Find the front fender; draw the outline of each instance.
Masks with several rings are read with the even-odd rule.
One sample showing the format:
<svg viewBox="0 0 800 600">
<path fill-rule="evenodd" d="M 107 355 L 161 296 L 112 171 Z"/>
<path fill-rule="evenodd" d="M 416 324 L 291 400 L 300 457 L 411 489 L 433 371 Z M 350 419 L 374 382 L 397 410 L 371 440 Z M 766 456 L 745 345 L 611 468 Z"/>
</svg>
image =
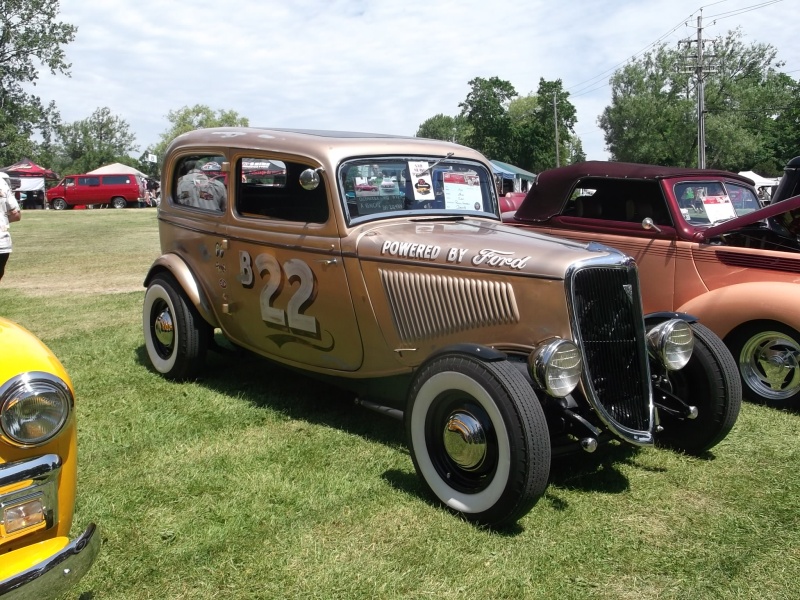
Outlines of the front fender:
<svg viewBox="0 0 800 600">
<path fill-rule="evenodd" d="M 144 286 L 147 287 L 154 276 L 161 272 L 168 272 L 174 277 L 204 320 L 214 327 L 220 327 L 207 297 L 197 283 L 197 280 L 187 263 L 177 255 L 172 253 L 160 256 L 151 266 L 144 281 Z"/>
<path fill-rule="evenodd" d="M 741 284 L 727 286 L 713 290 L 692 299 L 678 309 L 697 316 L 701 322 L 723 340 L 733 329 L 746 322 L 758 320 L 771 320 L 786 324 L 796 330 L 800 330 L 800 311 L 797 304 L 798 284 L 790 282 L 750 282 Z"/>
</svg>

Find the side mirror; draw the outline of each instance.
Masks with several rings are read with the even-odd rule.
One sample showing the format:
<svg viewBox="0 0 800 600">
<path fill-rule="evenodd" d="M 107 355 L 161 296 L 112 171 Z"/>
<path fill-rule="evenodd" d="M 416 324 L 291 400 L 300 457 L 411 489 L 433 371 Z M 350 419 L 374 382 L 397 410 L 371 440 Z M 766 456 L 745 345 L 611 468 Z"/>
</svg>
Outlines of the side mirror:
<svg viewBox="0 0 800 600">
<path fill-rule="evenodd" d="M 321 180 L 319 175 L 324 169 L 320 167 L 316 169 L 307 169 L 302 172 L 299 177 L 299 182 L 302 188 L 309 191 L 316 189 L 319 185 Z"/>
<path fill-rule="evenodd" d="M 652 218 L 648 217 L 642 221 L 642 228 L 646 230 L 654 229 L 661 234 L 662 231 L 654 222 Z"/>
</svg>

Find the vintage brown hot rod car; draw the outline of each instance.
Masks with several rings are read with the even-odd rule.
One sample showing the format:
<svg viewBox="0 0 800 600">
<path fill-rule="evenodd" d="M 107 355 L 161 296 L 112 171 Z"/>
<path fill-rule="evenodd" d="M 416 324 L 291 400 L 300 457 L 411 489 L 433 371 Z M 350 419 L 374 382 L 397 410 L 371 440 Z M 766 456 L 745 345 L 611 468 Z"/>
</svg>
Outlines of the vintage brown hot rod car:
<svg viewBox="0 0 800 600">
<path fill-rule="evenodd" d="M 593 451 L 601 441 L 615 438 L 640 446 L 659 444 L 692 453 L 703 453 L 725 437 L 737 419 L 742 393 L 731 355 L 711 332 L 691 318 L 674 313 L 643 315 L 636 266 L 628 256 L 606 246 L 565 241 L 501 224 L 491 166 L 481 154 L 462 146 L 432 140 L 354 133 L 247 128 L 220 128 L 190 132 L 175 139 L 164 157 L 162 202 L 158 216 L 162 253 L 146 275 L 142 322 L 145 344 L 152 367 L 170 379 L 195 378 L 200 374 L 208 345 L 217 330 L 235 345 L 352 390 L 363 405 L 403 419 L 414 466 L 434 498 L 472 521 L 491 526 L 507 525 L 527 513 L 547 487 L 552 453 L 577 448 Z"/>
</svg>

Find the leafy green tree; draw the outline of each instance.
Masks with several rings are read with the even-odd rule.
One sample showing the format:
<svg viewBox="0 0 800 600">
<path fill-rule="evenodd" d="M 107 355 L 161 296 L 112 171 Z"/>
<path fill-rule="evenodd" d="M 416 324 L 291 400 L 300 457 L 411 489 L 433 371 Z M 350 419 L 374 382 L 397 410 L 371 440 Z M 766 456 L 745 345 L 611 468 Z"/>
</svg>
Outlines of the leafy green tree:
<svg viewBox="0 0 800 600">
<path fill-rule="evenodd" d="M 782 173 L 782 169 L 789 160 L 800 155 L 800 82 L 792 79 L 787 75 L 781 73 L 778 79 L 778 86 L 787 92 L 787 99 L 770 124 L 770 134 L 772 155 L 777 163 L 773 163 L 773 168 L 770 172 L 769 165 L 756 164 L 753 170 L 766 176 L 776 176 Z"/>
<path fill-rule="evenodd" d="M 56 0 L 3 0 L 0 5 L 0 164 L 9 165 L 25 156 L 43 162 L 38 154 L 39 146 L 32 138 L 38 132 L 47 142 L 51 137 L 54 124 L 60 120 L 53 102 L 45 106 L 39 97 L 26 91 L 25 86 L 37 82 L 40 67 L 46 68 L 54 75 L 59 73 L 69 76 L 69 65 L 66 61 L 63 47 L 73 41 L 77 30 L 75 26 L 57 20 L 61 4 Z"/>
<path fill-rule="evenodd" d="M 108 107 L 97 108 L 89 118 L 58 126 L 56 143 L 57 153 L 57 167 L 63 174 L 80 173 L 89 171 L 109 163 L 118 162 L 135 166 L 137 162 L 128 155 L 139 148 L 135 144 L 135 137 L 126 121 L 112 114 Z"/>
<path fill-rule="evenodd" d="M 612 101 L 598 119 L 598 124 L 605 132 L 606 145 L 614 160 L 677 166 L 697 166 L 697 107 L 695 83 L 687 67 L 692 64 L 686 57 L 697 49 L 671 49 L 663 45 L 614 73 L 611 79 Z M 776 61 L 776 50 L 768 44 L 743 44 L 740 30 L 733 30 L 715 46 L 713 68 L 705 69 L 705 107 L 706 167 L 738 171 L 775 162 L 774 151 L 778 142 L 773 136 L 778 132 L 773 122 L 791 97 L 791 87 L 777 70 L 782 64 Z"/>
<path fill-rule="evenodd" d="M 175 138 L 184 133 L 202 128 L 230 126 L 249 126 L 249 119 L 241 116 L 234 110 L 221 110 L 215 111 L 205 105 L 198 104 L 192 107 L 183 107 L 177 110 L 170 110 L 166 117 L 171 125 L 167 130 L 160 135 L 160 141 L 146 150 L 157 156 L 158 163 L 161 164 L 162 158 L 168 146 Z"/>
<path fill-rule="evenodd" d="M 458 103 L 461 110 L 460 116 L 464 118 L 470 129 L 466 140 L 467 144 L 489 157 L 503 161 L 510 160 L 509 144 L 512 129 L 511 120 L 508 113 L 509 101 L 518 95 L 510 82 L 494 77 L 487 79 L 477 77 L 468 82 L 472 88 L 464 102 Z"/>
<path fill-rule="evenodd" d="M 511 136 L 509 140 L 510 162 L 522 168 L 535 172 L 581 160 L 585 157 L 580 141 L 574 133 L 574 127 L 577 121 L 575 106 L 568 100 L 569 94 L 563 90 L 562 80 L 548 81 L 541 78 L 536 94 L 515 98 L 509 103 L 508 112 L 511 122 Z M 556 155 L 556 147 L 558 147 L 558 161 Z"/>
<path fill-rule="evenodd" d="M 463 144 L 466 144 L 469 134 L 469 128 L 464 117 L 460 115 L 453 117 L 448 116 L 441 113 L 428 119 L 421 124 L 417 130 L 416 137 L 435 139 Z"/>
</svg>

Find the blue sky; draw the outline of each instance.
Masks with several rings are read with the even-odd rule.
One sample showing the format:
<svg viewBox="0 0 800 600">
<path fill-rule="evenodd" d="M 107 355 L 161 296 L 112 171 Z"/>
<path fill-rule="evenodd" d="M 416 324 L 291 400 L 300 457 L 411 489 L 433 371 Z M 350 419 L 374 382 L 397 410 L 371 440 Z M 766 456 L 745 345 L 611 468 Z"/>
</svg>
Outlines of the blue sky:
<svg viewBox="0 0 800 600">
<path fill-rule="evenodd" d="M 61 19 L 79 27 L 75 41 L 65 47 L 72 78 L 54 77 L 43 71 L 35 91 L 46 101 L 55 100 L 66 123 L 85 118 L 101 106 L 128 122 L 142 151 L 168 129 L 167 112 L 201 103 L 216 109 L 235 110 L 256 126 L 331 129 L 413 135 L 424 120 L 437 114 L 456 115 L 474 77 L 497 77 L 510 81 L 521 96 L 536 91 L 540 79 L 561 79 L 578 111 L 577 131 L 589 159 L 607 159 L 602 132 L 596 125 L 598 116 L 611 100 L 608 80 L 614 70 L 661 40 L 674 47 L 680 39 L 695 38 L 697 17 L 702 9 L 705 37 L 721 36 L 740 26 L 747 42 L 771 43 L 786 64 L 783 71 L 800 78 L 800 50 L 794 38 L 799 0 L 725 0 L 703 4 L 694 0 L 542 0 L 514 1 L 439 0 L 391 2 L 384 0 L 252 0 L 175 2 L 171 0 L 61 0 Z"/>
</svg>

